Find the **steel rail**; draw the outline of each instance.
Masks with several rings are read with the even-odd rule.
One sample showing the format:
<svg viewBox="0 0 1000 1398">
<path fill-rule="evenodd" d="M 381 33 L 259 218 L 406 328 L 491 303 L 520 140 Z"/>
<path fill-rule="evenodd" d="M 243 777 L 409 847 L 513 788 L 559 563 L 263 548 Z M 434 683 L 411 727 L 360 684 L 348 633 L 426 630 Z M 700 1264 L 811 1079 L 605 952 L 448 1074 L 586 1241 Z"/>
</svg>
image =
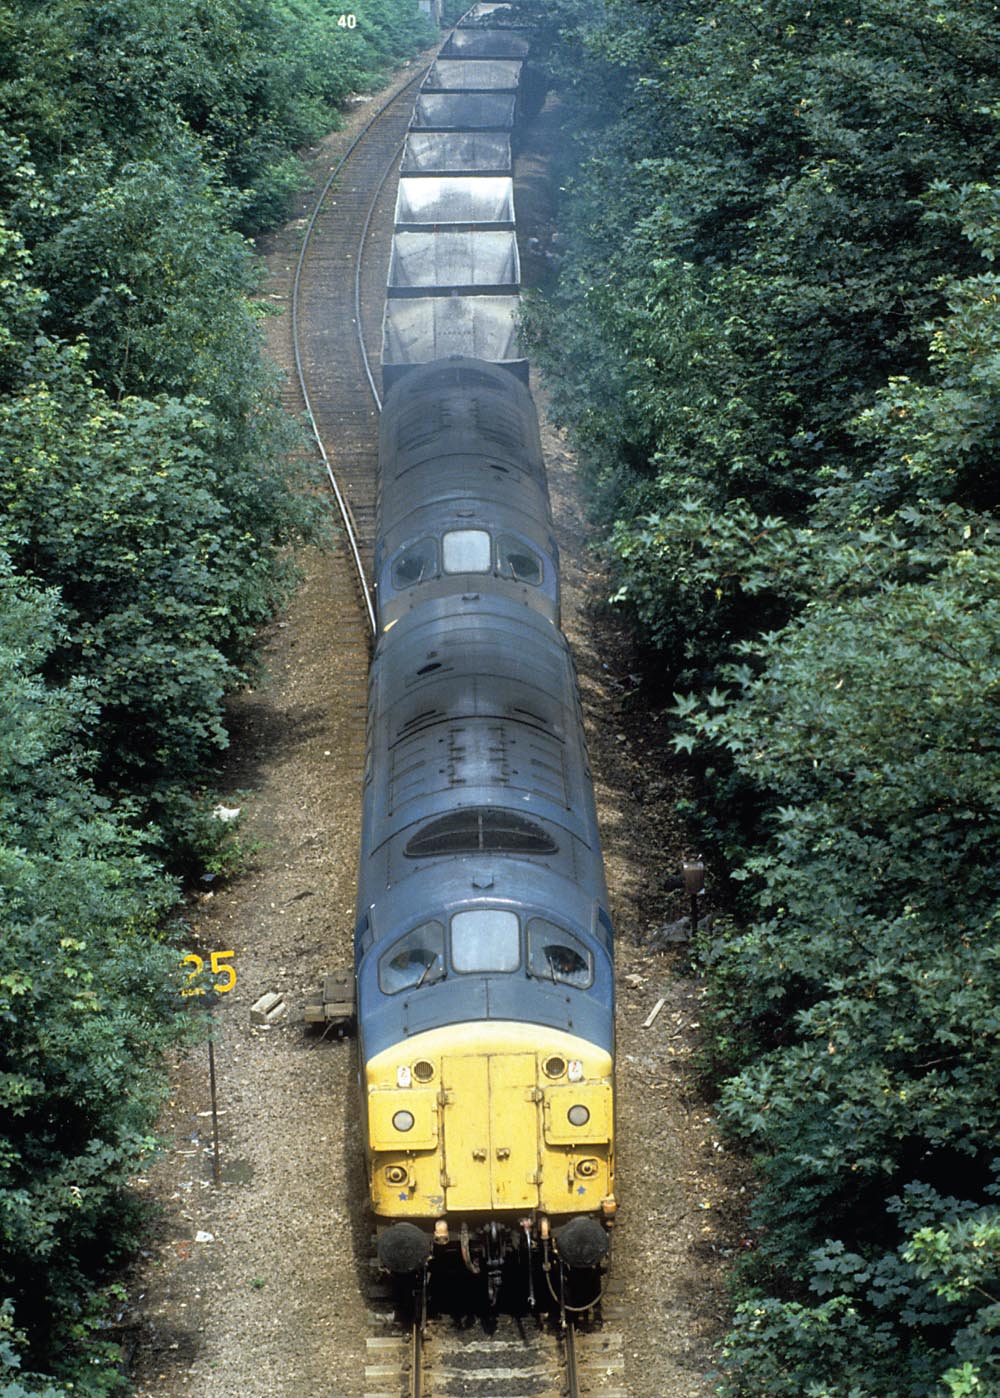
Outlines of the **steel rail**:
<svg viewBox="0 0 1000 1398">
<path fill-rule="evenodd" d="M 579 1380 L 576 1351 L 576 1327 L 572 1319 L 567 1319 L 562 1331 L 566 1370 L 566 1392 L 567 1398 L 580 1398 Z"/>
<path fill-rule="evenodd" d="M 375 611 L 359 548 L 356 523 L 348 500 L 338 480 L 321 436 L 306 382 L 300 339 L 300 318 L 299 313 L 301 278 L 312 234 L 325 201 L 335 181 L 348 161 L 375 125 L 398 100 L 425 77 L 431 65 L 427 65 L 377 110 L 350 144 L 331 172 L 316 202 L 306 228 L 297 262 L 292 293 L 292 332 L 294 356 L 299 387 L 312 434 L 328 476 L 345 530 L 350 553 L 370 632 L 374 636 L 376 629 Z M 368 373 L 367 355 L 365 366 Z"/>
<path fill-rule="evenodd" d="M 423 1327 L 419 1317 L 414 1319 L 411 1329 L 410 1350 L 409 1398 L 424 1398 L 425 1391 L 423 1380 Z"/>
<path fill-rule="evenodd" d="M 397 148 L 376 187 L 361 234 L 358 254 L 355 267 L 355 322 L 358 345 L 364 369 L 376 408 L 381 413 L 382 401 L 376 385 L 365 343 L 361 301 L 362 295 L 361 287 L 365 247 L 374 214 L 386 182 L 396 166 L 405 145 L 405 139 Z"/>
</svg>

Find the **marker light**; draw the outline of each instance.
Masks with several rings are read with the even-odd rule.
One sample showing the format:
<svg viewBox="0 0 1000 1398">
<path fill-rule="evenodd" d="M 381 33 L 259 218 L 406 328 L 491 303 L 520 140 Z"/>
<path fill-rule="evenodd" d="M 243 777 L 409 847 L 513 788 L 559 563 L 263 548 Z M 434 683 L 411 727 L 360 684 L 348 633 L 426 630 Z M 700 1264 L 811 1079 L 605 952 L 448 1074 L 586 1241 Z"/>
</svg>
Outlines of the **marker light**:
<svg viewBox="0 0 1000 1398">
<path fill-rule="evenodd" d="M 570 1107 L 568 1111 L 568 1118 L 571 1124 L 578 1127 L 586 1125 L 590 1118 L 590 1114 L 588 1108 L 581 1104 L 577 1104 Z"/>
<path fill-rule="evenodd" d="M 411 1130 L 414 1124 L 414 1117 L 412 1113 L 406 1110 L 400 1110 L 395 1113 L 392 1119 L 393 1126 L 400 1132 L 405 1132 Z"/>
</svg>

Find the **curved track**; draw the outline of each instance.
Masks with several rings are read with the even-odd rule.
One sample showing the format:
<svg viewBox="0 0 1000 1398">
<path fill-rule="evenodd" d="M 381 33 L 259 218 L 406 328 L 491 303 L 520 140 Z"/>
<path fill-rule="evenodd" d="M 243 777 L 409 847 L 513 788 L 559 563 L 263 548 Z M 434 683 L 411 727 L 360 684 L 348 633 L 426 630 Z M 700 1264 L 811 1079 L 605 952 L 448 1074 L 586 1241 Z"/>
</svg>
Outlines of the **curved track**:
<svg viewBox="0 0 1000 1398">
<path fill-rule="evenodd" d="M 376 111 L 332 171 L 308 221 L 297 264 L 292 295 L 292 331 L 297 378 L 310 426 L 336 499 L 370 633 L 374 636 L 375 618 L 369 580 L 374 529 L 374 496 L 380 399 L 368 347 L 376 340 L 381 322 L 388 242 L 373 234 L 380 199 L 395 194 L 394 174 L 410 118 L 414 90 L 426 73 L 427 65 Z M 345 327 L 353 325 L 354 353 L 345 354 Z"/>
</svg>

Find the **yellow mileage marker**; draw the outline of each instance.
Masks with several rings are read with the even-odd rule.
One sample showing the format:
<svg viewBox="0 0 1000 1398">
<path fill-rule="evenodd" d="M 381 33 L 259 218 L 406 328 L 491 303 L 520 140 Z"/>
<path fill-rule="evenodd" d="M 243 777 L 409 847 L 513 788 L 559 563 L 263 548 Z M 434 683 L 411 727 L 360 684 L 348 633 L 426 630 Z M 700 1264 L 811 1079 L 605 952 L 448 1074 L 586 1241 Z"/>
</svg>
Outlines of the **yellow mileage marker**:
<svg viewBox="0 0 1000 1398">
<path fill-rule="evenodd" d="M 209 1073 L 213 1140 L 213 1183 L 217 1186 L 221 1184 L 221 1168 L 219 1140 L 214 1039 L 211 1035 L 208 1042 Z M 211 988 L 218 995 L 226 994 L 235 987 L 237 979 L 235 966 L 229 962 L 236 955 L 234 950 L 213 951 L 209 955 L 210 974 L 222 979 L 214 981 Z M 192 964 L 192 969 L 188 974 L 189 986 L 181 991 L 182 998 L 207 994 L 205 986 L 190 983 L 199 980 L 206 968 L 203 957 L 192 953 L 182 957 L 181 966 Z"/>
</svg>

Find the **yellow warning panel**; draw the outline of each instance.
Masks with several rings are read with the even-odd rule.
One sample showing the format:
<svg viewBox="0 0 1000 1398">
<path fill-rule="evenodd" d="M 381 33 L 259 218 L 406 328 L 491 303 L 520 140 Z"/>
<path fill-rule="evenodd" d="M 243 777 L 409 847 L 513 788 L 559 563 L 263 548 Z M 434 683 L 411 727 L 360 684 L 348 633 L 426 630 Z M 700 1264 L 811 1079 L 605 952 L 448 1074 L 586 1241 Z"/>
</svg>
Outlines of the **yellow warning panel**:
<svg viewBox="0 0 1000 1398">
<path fill-rule="evenodd" d="M 434 1149 L 438 1140 L 437 1095 L 433 1089 L 409 1089 L 374 1090 L 369 1095 L 369 1123 L 371 1146 L 374 1151 L 404 1151 Z"/>
<path fill-rule="evenodd" d="M 444 1092 L 443 1125 L 447 1207 L 451 1210 L 485 1211 L 491 1209 L 537 1208 L 538 1199 L 538 1106 L 535 1099 L 537 1067 L 535 1054 L 497 1054 L 485 1056 L 445 1057 L 442 1062 Z"/>
</svg>

